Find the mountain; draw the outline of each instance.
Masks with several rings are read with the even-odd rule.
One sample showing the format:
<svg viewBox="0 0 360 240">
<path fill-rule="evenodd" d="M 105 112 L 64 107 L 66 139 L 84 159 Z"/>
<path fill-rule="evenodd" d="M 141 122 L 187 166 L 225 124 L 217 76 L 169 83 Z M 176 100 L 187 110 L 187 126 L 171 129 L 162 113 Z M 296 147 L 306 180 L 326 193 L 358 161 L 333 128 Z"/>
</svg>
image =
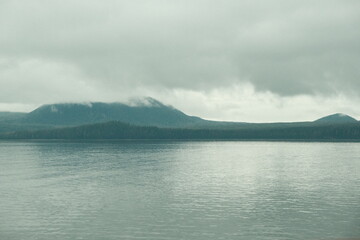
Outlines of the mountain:
<svg viewBox="0 0 360 240">
<path fill-rule="evenodd" d="M 28 131 L 0 134 L 0 139 L 93 139 L 177 139 L 194 140 L 198 139 L 207 140 L 285 140 L 316 141 L 360 141 L 360 123 L 353 123 L 329 125 L 309 125 L 300 127 L 298 126 L 278 126 L 276 127 L 269 125 L 263 128 L 254 128 L 250 127 L 246 129 L 197 129 L 165 128 L 138 126 L 132 125 L 125 123 L 113 121 L 114 122 L 101 123 L 72 127 L 33 131 Z"/>
<path fill-rule="evenodd" d="M 170 106 L 167 106 L 152 98 L 147 98 L 142 101 L 135 102 L 128 105 L 121 103 L 110 103 L 92 102 L 84 104 L 79 103 L 65 104 L 54 104 L 41 106 L 28 114 L 23 120 L 24 123 L 53 125 L 62 126 L 80 125 L 92 123 L 115 121 L 119 121 L 137 125 L 167 127 L 188 127 L 206 122 L 207 121 L 197 117 L 189 116 L 178 110 Z"/>
<path fill-rule="evenodd" d="M 279 129 L 300 128 L 323 125 L 328 126 L 345 124 L 358 123 L 355 119 L 349 116 L 342 114 L 336 114 L 324 117 L 313 122 L 252 123 L 236 122 L 228 122 L 212 121 L 193 116 L 190 116 L 170 106 L 164 104 L 152 98 L 146 98 L 129 104 L 119 103 L 103 103 L 99 102 L 81 103 L 64 103 L 44 105 L 29 113 L 16 113 L 0 112 L 0 132 L 33 131 L 44 129 L 59 128 L 117 121 L 139 126 L 153 126 L 163 128 L 202 129 L 220 130 L 218 131 L 229 130 L 248 130 L 267 131 L 270 129 Z"/>
<path fill-rule="evenodd" d="M 320 123 L 354 123 L 358 122 L 357 120 L 353 118 L 348 115 L 340 113 L 336 113 L 328 116 L 323 117 L 313 122 Z"/>
</svg>

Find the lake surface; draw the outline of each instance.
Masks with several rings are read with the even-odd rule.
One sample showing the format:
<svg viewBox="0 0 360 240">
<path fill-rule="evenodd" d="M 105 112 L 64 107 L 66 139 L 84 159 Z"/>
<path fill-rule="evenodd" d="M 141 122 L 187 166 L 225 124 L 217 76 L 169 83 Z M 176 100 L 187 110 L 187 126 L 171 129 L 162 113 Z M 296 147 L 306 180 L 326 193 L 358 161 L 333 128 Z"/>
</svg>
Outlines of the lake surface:
<svg viewBox="0 0 360 240">
<path fill-rule="evenodd" d="M 251 239 L 302 239 L 340 239 L 360 237 L 360 143 L 306 143 L 284 142 L 167 142 L 141 141 L 99 142 L 6 142 L 0 142 L 0 240 L 40 239 L 49 240 L 83 239 L 89 240 L 136 239 Z"/>
</svg>

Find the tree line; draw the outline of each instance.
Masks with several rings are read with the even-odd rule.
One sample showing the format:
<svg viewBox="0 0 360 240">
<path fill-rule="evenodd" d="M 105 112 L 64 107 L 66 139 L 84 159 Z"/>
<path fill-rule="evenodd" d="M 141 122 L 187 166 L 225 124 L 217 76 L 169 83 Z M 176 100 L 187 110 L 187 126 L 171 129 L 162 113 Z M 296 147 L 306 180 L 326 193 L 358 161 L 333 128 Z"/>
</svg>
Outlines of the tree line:
<svg viewBox="0 0 360 240">
<path fill-rule="evenodd" d="M 43 130 L 23 131 L 9 133 L 4 133 L 0 135 L 0 139 L 196 139 L 203 140 L 201 139 L 246 140 L 351 140 L 360 141 L 360 123 L 336 124 L 332 125 L 328 124 L 322 125 L 315 125 L 317 124 L 294 126 L 270 125 L 266 127 L 259 128 L 253 127 L 238 129 L 196 129 L 162 128 L 146 126 L 137 126 L 115 121 L 110 122 L 72 127 Z"/>
</svg>

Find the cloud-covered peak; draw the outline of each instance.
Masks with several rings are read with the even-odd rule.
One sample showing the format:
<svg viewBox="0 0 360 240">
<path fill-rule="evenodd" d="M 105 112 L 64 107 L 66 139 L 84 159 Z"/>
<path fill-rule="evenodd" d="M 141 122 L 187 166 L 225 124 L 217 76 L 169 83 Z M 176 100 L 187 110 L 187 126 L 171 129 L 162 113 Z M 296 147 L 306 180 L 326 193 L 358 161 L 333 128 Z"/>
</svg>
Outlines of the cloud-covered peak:
<svg viewBox="0 0 360 240">
<path fill-rule="evenodd" d="M 124 103 L 130 106 L 149 107 L 164 107 L 165 105 L 159 101 L 151 97 L 135 97 L 137 98 L 132 98 L 126 102 Z"/>
</svg>

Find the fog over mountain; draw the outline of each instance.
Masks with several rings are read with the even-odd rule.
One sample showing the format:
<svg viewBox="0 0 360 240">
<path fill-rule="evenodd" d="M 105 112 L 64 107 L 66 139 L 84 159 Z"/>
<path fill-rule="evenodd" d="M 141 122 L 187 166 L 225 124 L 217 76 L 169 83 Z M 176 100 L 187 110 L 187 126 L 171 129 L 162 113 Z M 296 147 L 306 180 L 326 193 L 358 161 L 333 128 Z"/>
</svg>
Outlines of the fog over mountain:
<svg viewBox="0 0 360 240">
<path fill-rule="evenodd" d="M 331 113 L 342 112 L 360 119 L 360 69 L 357 65 L 360 61 L 360 0 L 324 0 L 313 1 L 305 0 L 273 0 L 267 1 L 233 0 L 223 1 L 207 0 L 191 1 L 185 0 L 163 1 L 106 0 L 22 1 L 1 0 L 0 5 L 0 111 L 31 111 L 43 104 L 63 102 L 119 102 L 134 97 L 151 96 L 184 111 L 188 114 L 210 119 L 255 122 L 294 121 L 309 121 Z"/>
</svg>

